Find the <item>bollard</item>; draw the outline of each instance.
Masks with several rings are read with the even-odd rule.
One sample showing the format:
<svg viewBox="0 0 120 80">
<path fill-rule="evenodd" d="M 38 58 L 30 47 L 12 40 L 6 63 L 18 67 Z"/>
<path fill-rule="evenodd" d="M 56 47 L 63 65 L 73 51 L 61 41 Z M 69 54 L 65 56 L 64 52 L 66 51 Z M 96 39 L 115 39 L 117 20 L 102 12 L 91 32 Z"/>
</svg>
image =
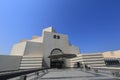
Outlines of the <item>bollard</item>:
<svg viewBox="0 0 120 80">
<path fill-rule="evenodd" d="M 120 73 L 118 72 L 112 72 L 112 75 L 116 77 L 120 77 Z"/>
<path fill-rule="evenodd" d="M 98 70 L 96 69 L 93 70 L 97 73 L 98 73 Z"/>
<path fill-rule="evenodd" d="M 27 78 L 27 76 L 26 75 L 22 75 L 20 78 L 20 80 L 26 80 Z"/>
<path fill-rule="evenodd" d="M 39 72 L 34 73 L 38 76 L 36 77 L 38 80 L 39 76 Z"/>
</svg>

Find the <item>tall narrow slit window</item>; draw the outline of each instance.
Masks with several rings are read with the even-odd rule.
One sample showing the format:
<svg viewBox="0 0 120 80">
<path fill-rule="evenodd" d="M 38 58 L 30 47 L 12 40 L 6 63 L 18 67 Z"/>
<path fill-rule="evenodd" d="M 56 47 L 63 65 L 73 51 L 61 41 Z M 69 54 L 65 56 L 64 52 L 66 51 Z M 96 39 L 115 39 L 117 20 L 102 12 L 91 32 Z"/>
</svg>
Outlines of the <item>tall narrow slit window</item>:
<svg viewBox="0 0 120 80">
<path fill-rule="evenodd" d="M 57 36 L 55 35 L 53 35 L 53 37 L 55 40 Z"/>
</svg>

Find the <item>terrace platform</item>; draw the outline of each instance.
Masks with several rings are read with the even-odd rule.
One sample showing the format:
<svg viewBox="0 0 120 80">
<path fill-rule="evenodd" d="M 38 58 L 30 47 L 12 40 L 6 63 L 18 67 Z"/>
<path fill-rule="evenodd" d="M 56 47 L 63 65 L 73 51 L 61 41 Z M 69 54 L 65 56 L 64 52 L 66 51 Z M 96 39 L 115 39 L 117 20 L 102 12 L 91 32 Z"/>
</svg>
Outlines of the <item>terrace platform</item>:
<svg viewBox="0 0 120 80">
<path fill-rule="evenodd" d="M 48 72 L 49 73 L 47 73 L 42 76 L 40 76 L 38 80 L 120 80 L 118 77 L 112 76 L 112 74 L 108 72 L 99 72 L 97 73 L 93 71 L 85 71 L 78 69 L 49 69 Z"/>
</svg>

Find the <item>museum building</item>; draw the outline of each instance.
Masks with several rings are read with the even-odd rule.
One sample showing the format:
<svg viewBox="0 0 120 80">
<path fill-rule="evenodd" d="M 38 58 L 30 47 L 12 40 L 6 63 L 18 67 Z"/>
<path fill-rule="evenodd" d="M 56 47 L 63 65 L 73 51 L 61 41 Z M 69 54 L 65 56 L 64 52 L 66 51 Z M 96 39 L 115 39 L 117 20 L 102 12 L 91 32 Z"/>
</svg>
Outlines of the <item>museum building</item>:
<svg viewBox="0 0 120 80">
<path fill-rule="evenodd" d="M 64 34 L 60 34 L 55 31 L 52 27 L 48 27 L 48 28 L 43 29 L 41 38 L 40 36 L 34 36 L 33 35 L 32 40 L 22 40 L 18 43 L 14 45 L 12 50 L 11 55 L 22 56 L 22 59 L 20 65 L 20 69 L 33 68 L 48 67 L 52 68 L 56 68 L 71 67 L 67 62 L 69 58 L 70 59 L 76 57 L 76 56 L 81 53 L 80 52 L 79 48 L 73 45 L 69 42 L 68 36 Z"/>
<path fill-rule="evenodd" d="M 71 44 L 69 39 L 67 35 L 58 33 L 52 28 L 54 27 L 49 27 L 42 30 L 42 36 L 33 36 L 31 40 L 26 40 L 24 39 L 22 40 L 18 43 L 13 46 L 12 50 L 10 55 L 0 55 L 0 61 L 2 61 L 2 63 L 0 63 L 0 71 L 16 70 L 21 69 L 41 68 L 45 67 L 50 68 L 66 68 L 83 67 L 87 66 L 90 67 L 100 67 L 111 66 L 116 66 L 120 65 L 120 50 L 116 51 L 111 51 L 95 53 L 87 53 L 81 54 L 80 51 L 79 47 L 75 46 Z"/>
</svg>

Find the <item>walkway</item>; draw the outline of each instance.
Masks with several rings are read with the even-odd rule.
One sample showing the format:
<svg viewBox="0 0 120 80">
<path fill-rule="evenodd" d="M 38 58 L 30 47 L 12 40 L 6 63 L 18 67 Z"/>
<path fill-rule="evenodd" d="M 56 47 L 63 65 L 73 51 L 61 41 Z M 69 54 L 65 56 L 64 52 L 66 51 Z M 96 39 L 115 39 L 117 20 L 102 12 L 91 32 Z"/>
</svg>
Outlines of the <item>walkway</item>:
<svg viewBox="0 0 120 80">
<path fill-rule="evenodd" d="M 82 71 L 79 69 L 50 69 L 47 74 L 44 75 L 40 78 L 37 80 L 120 80 L 118 78 L 114 77 L 111 75 L 110 75 L 103 73 L 96 73 L 93 71 Z"/>
</svg>

